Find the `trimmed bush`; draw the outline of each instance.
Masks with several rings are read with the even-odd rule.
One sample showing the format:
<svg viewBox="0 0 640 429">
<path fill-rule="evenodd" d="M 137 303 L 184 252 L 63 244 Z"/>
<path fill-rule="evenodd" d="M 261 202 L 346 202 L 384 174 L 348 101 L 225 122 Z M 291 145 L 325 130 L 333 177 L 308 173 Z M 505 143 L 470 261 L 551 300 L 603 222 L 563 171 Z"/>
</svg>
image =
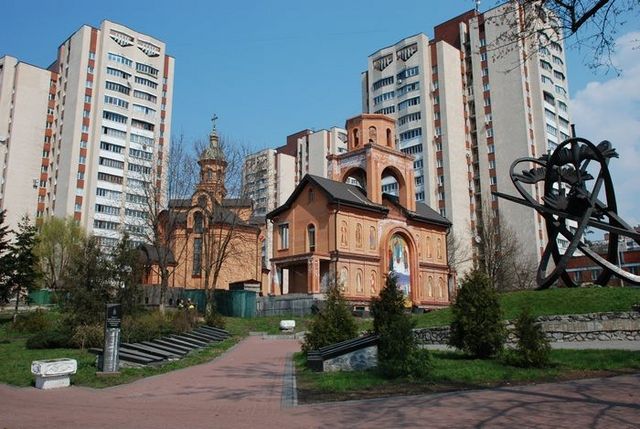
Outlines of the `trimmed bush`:
<svg viewBox="0 0 640 429">
<path fill-rule="evenodd" d="M 356 322 L 347 305 L 342 295 L 338 285 L 333 282 L 329 285 L 327 292 L 327 299 L 323 308 L 313 318 L 309 324 L 308 331 L 306 335 L 302 346 L 302 350 L 305 354 L 312 350 L 316 350 L 322 347 L 358 337 L 358 332 Z"/>
<path fill-rule="evenodd" d="M 214 304 L 205 316 L 205 323 L 206 325 L 222 329 L 225 329 L 225 320 L 223 316 L 219 313 Z"/>
<path fill-rule="evenodd" d="M 197 311 L 194 309 L 188 309 L 184 308 L 180 309 L 173 313 L 172 318 L 171 325 L 173 332 L 180 333 L 192 331 L 198 325 L 197 321 L 198 317 Z"/>
<path fill-rule="evenodd" d="M 20 333 L 36 333 L 50 329 L 54 324 L 51 317 L 46 310 L 40 309 L 35 309 L 37 310 L 26 313 L 18 314 L 15 322 L 10 329 Z"/>
<path fill-rule="evenodd" d="M 426 376 L 431 368 L 431 363 L 429 351 L 419 349 L 413 331 L 415 324 L 414 320 L 405 312 L 404 303 L 405 299 L 402 291 L 398 288 L 395 276 L 389 274 L 384 288 L 381 290 L 379 298 L 372 300 L 371 311 L 374 318 L 374 332 L 380 336 L 378 347 L 378 369 L 386 378 L 394 378 L 406 376 L 413 378 L 421 378 Z"/>
<path fill-rule="evenodd" d="M 506 335 L 504 324 L 496 290 L 491 286 L 489 278 L 480 270 L 474 269 L 465 276 L 452 309 L 453 322 L 451 324 L 451 334 L 449 344 L 475 357 L 482 358 L 489 358 L 502 350 Z"/>
<path fill-rule="evenodd" d="M 78 326 L 73 329 L 73 334 L 71 338 L 71 344 L 74 346 L 82 349 L 94 347 L 103 347 L 104 343 L 104 326 L 101 324 L 93 324 L 89 325 L 82 325 Z"/>
<path fill-rule="evenodd" d="M 524 308 L 518 317 L 515 322 L 515 334 L 517 338 L 517 345 L 515 349 L 509 353 L 508 358 L 509 363 L 523 367 L 544 367 L 548 365 L 550 356 L 551 347 L 540 324 L 536 323 L 536 319 L 532 316 L 528 308 Z"/>
<path fill-rule="evenodd" d="M 122 321 L 122 341 L 132 343 L 144 341 L 149 341 L 174 332 L 173 331 L 171 320 L 166 316 L 158 311 L 155 311 L 141 314 L 135 317 L 129 316 L 125 316 Z"/>
<path fill-rule="evenodd" d="M 72 347 L 71 341 L 72 333 L 71 329 L 66 324 L 60 324 L 39 332 L 27 340 L 26 345 L 26 349 L 42 349 L 65 348 Z"/>
</svg>

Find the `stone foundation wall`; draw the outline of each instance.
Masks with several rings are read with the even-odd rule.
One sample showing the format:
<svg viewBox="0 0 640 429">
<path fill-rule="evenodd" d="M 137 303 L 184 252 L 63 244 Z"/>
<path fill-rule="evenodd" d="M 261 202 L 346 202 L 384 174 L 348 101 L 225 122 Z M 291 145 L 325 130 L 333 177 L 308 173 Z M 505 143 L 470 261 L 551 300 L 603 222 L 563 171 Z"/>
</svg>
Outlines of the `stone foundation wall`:
<svg viewBox="0 0 640 429">
<path fill-rule="evenodd" d="M 610 341 L 611 340 L 640 341 L 640 312 L 614 312 L 571 315 L 541 316 L 536 319 L 546 333 L 548 339 L 552 342 Z M 425 328 L 414 329 L 414 333 L 420 344 L 446 344 L 449 338 L 450 332 L 449 326 Z M 516 339 L 513 332 L 514 326 L 512 322 L 508 321 L 506 327 L 508 331 L 507 343 L 514 343 Z"/>
<path fill-rule="evenodd" d="M 369 369 L 377 366 L 377 345 L 372 346 L 361 349 L 330 359 L 323 361 L 323 371 L 327 372 L 336 371 L 359 371 Z"/>
</svg>

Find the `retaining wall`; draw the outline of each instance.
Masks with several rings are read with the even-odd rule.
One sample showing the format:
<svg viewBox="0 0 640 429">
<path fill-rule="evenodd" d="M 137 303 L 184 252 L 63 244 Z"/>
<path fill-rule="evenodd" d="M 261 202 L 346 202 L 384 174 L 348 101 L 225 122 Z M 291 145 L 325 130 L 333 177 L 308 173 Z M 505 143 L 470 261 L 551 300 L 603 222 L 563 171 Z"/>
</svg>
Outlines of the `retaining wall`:
<svg viewBox="0 0 640 429">
<path fill-rule="evenodd" d="M 640 312 L 633 311 L 631 312 L 612 312 L 566 315 L 542 316 L 537 318 L 537 322 L 541 324 L 548 339 L 552 342 L 610 341 L 617 340 L 640 341 Z M 447 344 L 450 333 L 449 325 L 439 327 L 414 329 L 414 333 L 421 344 Z M 506 325 L 508 336 L 507 342 L 512 344 L 516 341 L 513 322 L 508 321 Z"/>
</svg>

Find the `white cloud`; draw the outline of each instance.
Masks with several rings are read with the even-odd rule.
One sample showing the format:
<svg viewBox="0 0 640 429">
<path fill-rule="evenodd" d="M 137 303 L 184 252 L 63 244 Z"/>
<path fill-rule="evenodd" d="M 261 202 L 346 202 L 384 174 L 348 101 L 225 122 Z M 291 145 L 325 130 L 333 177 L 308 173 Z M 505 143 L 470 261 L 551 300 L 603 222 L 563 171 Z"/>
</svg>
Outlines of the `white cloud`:
<svg viewBox="0 0 640 429">
<path fill-rule="evenodd" d="M 632 32 L 620 37 L 616 43 L 617 51 L 614 58 L 614 64 L 622 71 L 621 75 L 602 82 L 591 82 L 577 92 L 571 103 L 572 118 L 576 126 L 577 135 L 588 139 L 596 144 L 603 140 L 609 140 L 621 157 L 610 160 L 609 167 L 613 178 L 618 206 L 618 213 L 629 224 L 637 226 L 640 222 L 640 54 L 638 50 L 639 32 Z"/>
</svg>

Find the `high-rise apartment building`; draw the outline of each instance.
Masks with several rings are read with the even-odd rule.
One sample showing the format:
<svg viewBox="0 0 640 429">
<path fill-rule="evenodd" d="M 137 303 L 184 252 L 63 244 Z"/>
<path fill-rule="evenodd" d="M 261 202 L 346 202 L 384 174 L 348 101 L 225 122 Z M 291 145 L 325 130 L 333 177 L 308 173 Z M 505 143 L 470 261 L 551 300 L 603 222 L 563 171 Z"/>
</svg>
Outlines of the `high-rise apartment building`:
<svg viewBox="0 0 640 429">
<path fill-rule="evenodd" d="M 62 217 L 71 215 L 88 231 L 93 233 L 105 247 L 113 245 L 125 230 L 134 237 L 143 236 L 149 191 L 164 189 L 168 157 L 173 87 L 174 59 L 166 54 L 165 44 L 157 39 L 109 21 L 103 21 L 99 29 L 84 25 L 59 46 L 56 61 L 46 70 L 41 70 L 40 80 L 49 79 L 46 90 L 46 107 L 19 124 L 12 120 L 8 136 L 8 147 L 38 147 L 37 188 L 36 204 L 30 205 L 30 214 L 39 217 L 51 215 Z M 23 178 L 35 187 L 33 165 L 20 170 Z M 27 91 L 22 82 L 17 81 L 13 88 L 16 94 Z M 40 134 L 37 140 L 20 137 L 27 132 Z M 9 157 L 6 168 L 7 174 L 14 168 L 14 159 Z M 25 114 L 18 105 L 14 104 L 14 117 Z M 8 174 L 6 186 L 13 189 L 14 182 Z M 0 106 L 0 123 L 4 122 L 4 113 Z M 6 201 L 3 206 L 11 212 L 12 206 Z"/>
<path fill-rule="evenodd" d="M 492 191 L 515 193 L 509 174 L 510 165 L 516 158 L 528 156 L 537 157 L 554 148 L 557 144 L 570 136 L 567 76 L 562 42 L 542 30 L 536 37 L 548 37 L 550 41 L 537 52 L 528 52 L 528 43 L 516 45 L 517 49 L 487 49 L 497 44 L 497 37 L 520 23 L 522 16 L 516 2 L 509 2 L 482 13 L 472 10 L 436 26 L 431 41 L 424 33 L 408 37 L 369 56 L 368 69 L 362 76 L 363 108 L 365 112 L 386 114 L 396 119 L 399 147 L 403 152 L 414 155 L 416 199 L 424 201 L 452 221 L 455 236 L 466 244 L 479 239 L 483 210 L 498 218 L 498 214 L 516 231 L 520 241 L 533 257 L 540 257 L 546 238 L 542 219 L 533 210 L 508 202 L 500 202 L 491 195 Z M 532 185 L 529 190 L 535 197 L 543 194 Z M 382 184 L 393 192 L 394 183 Z"/>
<path fill-rule="evenodd" d="M 5 56 L 0 59 L 0 209 L 7 209 L 5 220 L 10 228 L 15 230 L 21 218 L 26 214 L 33 220 L 40 200 L 44 198 L 39 190 L 43 184 L 41 176 L 48 167 L 43 159 L 49 157 L 45 150 L 45 144 L 51 137 L 51 122 L 49 118 L 53 115 L 52 99 L 54 95 L 56 73 L 19 61 L 14 57 Z"/>
</svg>

